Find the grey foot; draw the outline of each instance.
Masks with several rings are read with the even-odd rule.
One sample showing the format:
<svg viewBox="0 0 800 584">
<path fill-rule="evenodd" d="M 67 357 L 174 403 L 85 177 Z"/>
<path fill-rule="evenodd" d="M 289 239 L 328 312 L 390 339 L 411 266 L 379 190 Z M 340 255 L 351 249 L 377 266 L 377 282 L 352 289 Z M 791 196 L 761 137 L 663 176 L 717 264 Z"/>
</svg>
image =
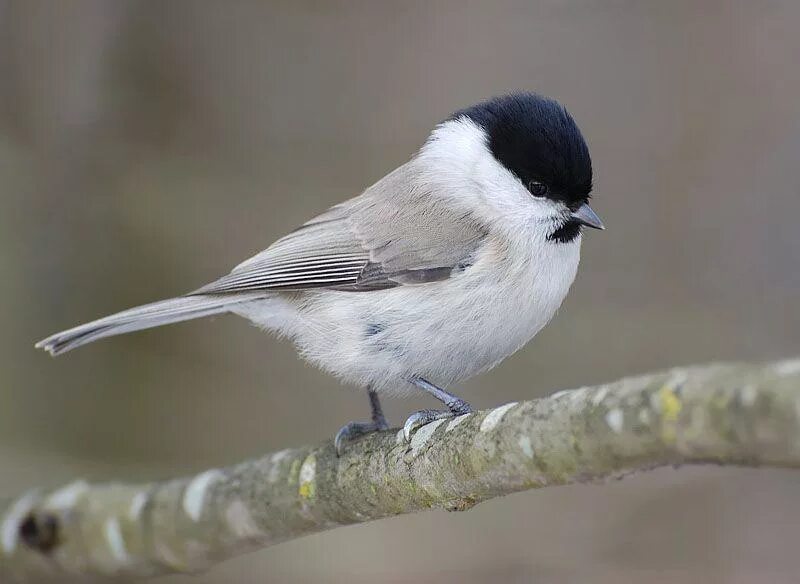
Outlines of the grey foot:
<svg viewBox="0 0 800 584">
<path fill-rule="evenodd" d="M 429 393 L 441 401 L 447 408 L 447 410 L 421 410 L 411 415 L 404 424 L 403 429 L 403 434 L 406 442 L 410 442 L 412 435 L 421 427 L 436 420 L 455 417 L 467 414 L 472 412 L 471 406 L 464 400 L 442 389 L 419 377 L 409 379 L 412 384 Z"/>
<path fill-rule="evenodd" d="M 334 439 L 334 443 L 337 456 L 341 456 L 347 443 L 351 442 L 360 437 L 372 433 L 388 429 L 389 426 L 383 413 L 378 396 L 370 387 L 367 391 L 370 403 L 372 422 L 351 422 L 342 427 L 337 433 Z"/>
<path fill-rule="evenodd" d="M 343 426 L 335 435 L 334 442 L 337 456 L 341 456 L 344 452 L 346 445 L 363 436 L 372 433 L 388 429 L 388 425 L 385 421 L 381 424 L 370 422 L 351 422 Z"/>
</svg>

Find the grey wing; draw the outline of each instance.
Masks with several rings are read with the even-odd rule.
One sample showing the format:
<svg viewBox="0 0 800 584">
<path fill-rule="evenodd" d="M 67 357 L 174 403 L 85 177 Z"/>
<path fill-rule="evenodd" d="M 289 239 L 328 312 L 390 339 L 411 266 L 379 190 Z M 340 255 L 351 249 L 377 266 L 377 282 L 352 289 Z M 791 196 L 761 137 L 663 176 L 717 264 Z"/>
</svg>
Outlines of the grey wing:
<svg viewBox="0 0 800 584">
<path fill-rule="evenodd" d="M 230 274 L 198 290 L 192 294 L 219 294 L 245 292 L 257 290 L 297 290 L 320 288 L 365 291 L 447 279 L 454 269 L 466 265 L 485 237 L 484 229 L 469 216 L 443 205 L 436 205 L 424 188 L 414 187 L 409 163 L 387 176 L 360 196 L 333 207 L 235 268 Z"/>
</svg>

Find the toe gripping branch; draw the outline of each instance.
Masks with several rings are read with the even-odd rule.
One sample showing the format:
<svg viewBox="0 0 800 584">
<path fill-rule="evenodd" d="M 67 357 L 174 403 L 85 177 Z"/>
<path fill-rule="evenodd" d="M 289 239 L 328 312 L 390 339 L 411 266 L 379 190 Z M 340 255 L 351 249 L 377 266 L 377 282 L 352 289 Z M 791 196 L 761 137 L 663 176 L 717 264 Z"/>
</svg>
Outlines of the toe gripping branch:
<svg viewBox="0 0 800 584">
<path fill-rule="evenodd" d="M 457 396 L 439 387 L 420 377 L 415 376 L 408 379 L 410 383 L 436 398 L 446 406 L 446 410 L 425 409 L 415 412 L 408 417 L 403 426 L 403 434 L 406 441 L 410 442 L 413 433 L 423 426 L 440 419 L 455 417 L 467 414 L 473 411 L 469 403 Z M 334 441 L 337 454 L 341 456 L 347 444 L 367 434 L 388 429 L 389 425 L 383 413 L 378 395 L 371 387 L 367 391 L 371 409 L 372 422 L 351 422 L 345 425 L 337 432 Z"/>
</svg>

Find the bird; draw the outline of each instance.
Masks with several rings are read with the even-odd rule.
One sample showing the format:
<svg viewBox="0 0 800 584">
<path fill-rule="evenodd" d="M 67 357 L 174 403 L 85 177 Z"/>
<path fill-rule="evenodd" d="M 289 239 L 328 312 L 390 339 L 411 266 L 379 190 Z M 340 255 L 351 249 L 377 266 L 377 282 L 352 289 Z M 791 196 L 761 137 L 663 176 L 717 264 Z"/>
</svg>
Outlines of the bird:
<svg viewBox="0 0 800 584">
<path fill-rule="evenodd" d="M 426 392 L 441 402 L 442 408 L 412 412 L 401 429 L 407 442 L 419 428 L 433 421 L 468 414 L 472 406 L 452 392 L 452 386 L 492 368 L 524 346 L 553 318 L 576 277 L 584 228 L 606 228 L 589 204 L 592 188 L 592 165 L 587 143 L 569 111 L 557 101 L 534 92 L 521 91 L 494 97 L 453 113 L 434 127 L 418 151 L 406 162 L 355 197 L 330 207 L 220 278 L 184 295 L 139 306 L 51 335 L 35 345 L 55 356 L 101 338 L 222 313 L 234 313 L 266 330 L 290 339 L 303 359 L 368 394 L 372 419 L 345 424 L 334 436 L 337 454 L 364 434 L 389 429 L 379 396 Z"/>
</svg>

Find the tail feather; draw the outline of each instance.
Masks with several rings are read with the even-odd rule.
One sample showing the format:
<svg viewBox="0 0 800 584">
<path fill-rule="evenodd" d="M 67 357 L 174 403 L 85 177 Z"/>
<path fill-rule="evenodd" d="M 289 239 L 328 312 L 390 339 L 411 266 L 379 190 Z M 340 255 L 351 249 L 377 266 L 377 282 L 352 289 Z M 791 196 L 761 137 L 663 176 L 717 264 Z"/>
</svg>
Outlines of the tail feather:
<svg viewBox="0 0 800 584">
<path fill-rule="evenodd" d="M 164 300 L 129 309 L 52 335 L 36 343 L 35 347 L 43 349 L 55 356 L 102 338 L 226 312 L 234 305 L 264 297 L 263 294 L 243 294 L 241 295 L 191 295 Z"/>
</svg>

